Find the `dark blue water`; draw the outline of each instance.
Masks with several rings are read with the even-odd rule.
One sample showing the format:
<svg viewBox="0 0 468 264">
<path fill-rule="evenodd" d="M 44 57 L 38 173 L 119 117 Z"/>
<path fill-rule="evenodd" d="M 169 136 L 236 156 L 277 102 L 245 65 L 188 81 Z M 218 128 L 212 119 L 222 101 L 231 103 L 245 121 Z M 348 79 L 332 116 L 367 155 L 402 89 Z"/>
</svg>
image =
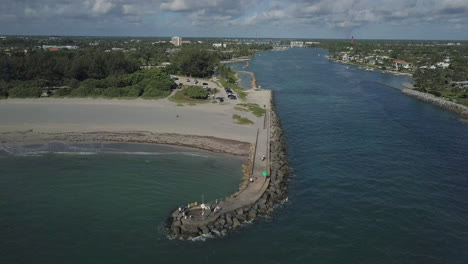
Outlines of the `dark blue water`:
<svg viewBox="0 0 468 264">
<path fill-rule="evenodd" d="M 292 49 L 284 52 L 262 52 L 257 54 L 247 69 L 256 72 L 259 85 L 275 91 L 275 102 L 284 127 L 291 166 L 294 170 L 290 185 L 289 202 L 276 210 L 272 218 L 260 221 L 220 239 L 210 239 L 204 242 L 186 242 L 167 240 L 159 230 L 167 211 L 174 203 L 198 197 L 201 190 L 212 190 L 209 195 L 222 195 L 236 188 L 239 172 L 234 171 L 240 162 L 229 163 L 230 158 L 178 158 L 159 161 L 151 159 L 149 166 L 145 161 L 146 157 L 109 154 L 87 156 L 61 155 L 51 163 L 27 160 L 35 157 L 16 157 L 14 163 L 8 158 L 0 159 L 0 177 L 10 180 L 1 182 L 0 221 L 0 263 L 292 263 L 468 263 L 468 125 L 458 122 L 456 115 L 404 95 L 398 90 L 408 78 L 364 71 L 327 61 L 324 50 Z M 221 172 L 233 180 L 220 181 L 217 177 Z"/>
<path fill-rule="evenodd" d="M 366 72 L 356 68 L 332 63 L 322 56 L 327 52 L 320 50 L 297 49 L 284 52 L 258 54 L 251 64 L 260 85 L 275 91 L 278 112 L 283 121 L 291 165 L 296 170 L 290 188 L 290 204 L 280 212 L 270 227 L 280 239 L 271 248 L 271 252 L 280 252 L 299 262 L 308 263 L 468 263 L 468 126 L 457 121 L 456 115 L 431 105 L 402 95 L 399 91 L 388 86 L 400 88 L 399 83 L 408 82 L 407 78 L 372 72 Z"/>
</svg>

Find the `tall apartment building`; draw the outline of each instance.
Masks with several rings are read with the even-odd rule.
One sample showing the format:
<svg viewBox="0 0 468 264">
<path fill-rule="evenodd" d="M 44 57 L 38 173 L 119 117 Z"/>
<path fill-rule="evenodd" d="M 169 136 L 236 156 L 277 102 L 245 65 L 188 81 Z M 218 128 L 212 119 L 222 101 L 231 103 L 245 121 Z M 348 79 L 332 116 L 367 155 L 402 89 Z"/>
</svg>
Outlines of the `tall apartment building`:
<svg viewBox="0 0 468 264">
<path fill-rule="evenodd" d="M 182 38 L 177 36 L 173 37 L 172 36 L 171 43 L 176 46 L 181 46 L 182 44 Z"/>
</svg>

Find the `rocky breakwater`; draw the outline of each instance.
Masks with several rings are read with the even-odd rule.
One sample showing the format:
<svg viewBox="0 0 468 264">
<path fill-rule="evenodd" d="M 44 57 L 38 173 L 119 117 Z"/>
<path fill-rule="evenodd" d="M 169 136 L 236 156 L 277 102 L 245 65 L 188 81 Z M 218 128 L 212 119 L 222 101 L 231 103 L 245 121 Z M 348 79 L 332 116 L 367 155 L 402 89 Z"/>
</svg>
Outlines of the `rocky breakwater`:
<svg viewBox="0 0 468 264">
<path fill-rule="evenodd" d="M 468 116 L 468 107 L 456 103 L 444 98 L 434 96 L 434 95 L 426 93 L 421 92 L 416 90 L 408 89 L 403 89 L 402 93 L 416 98 L 422 101 L 429 102 L 446 109 L 457 113 L 464 116 Z"/>
<path fill-rule="evenodd" d="M 202 209 L 200 205 L 190 205 L 190 208 L 179 208 L 174 211 L 167 220 L 166 227 L 169 236 L 179 239 L 190 239 L 201 236 L 219 236 L 233 230 L 240 228 L 243 224 L 268 215 L 274 210 L 275 206 L 287 198 L 287 190 L 289 171 L 287 160 L 286 146 L 283 137 L 283 132 L 279 117 L 272 109 L 270 119 L 270 130 L 269 176 L 265 178 L 258 192 L 248 196 L 244 193 L 249 191 L 247 189 L 217 204 L 205 204 Z"/>
</svg>

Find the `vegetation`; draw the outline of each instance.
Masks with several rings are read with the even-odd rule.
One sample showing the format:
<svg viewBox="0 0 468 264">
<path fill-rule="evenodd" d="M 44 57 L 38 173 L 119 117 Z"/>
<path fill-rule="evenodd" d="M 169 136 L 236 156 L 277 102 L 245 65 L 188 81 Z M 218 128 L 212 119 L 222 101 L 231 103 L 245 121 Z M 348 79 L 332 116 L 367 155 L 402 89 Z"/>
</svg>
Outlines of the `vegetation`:
<svg viewBox="0 0 468 264">
<path fill-rule="evenodd" d="M 8 82 L 13 80 L 20 81 L 43 80 L 45 85 L 50 85 L 55 86 L 62 85 L 71 80 L 82 81 L 86 79 L 102 79 L 112 75 L 136 72 L 139 68 L 139 62 L 120 52 L 110 53 L 106 53 L 94 50 L 89 51 L 78 51 L 74 52 L 64 51 L 55 52 L 45 51 L 36 51 L 29 54 L 15 54 L 13 57 L 6 54 L 0 54 L 0 80 Z"/>
<path fill-rule="evenodd" d="M 252 55 L 258 50 L 270 49 L 272 45 L 255 44 L 247 45 L 239 42 L 229 41 L 227 47 L 213 48 L 213 44 L 221 41 L 214 39 L 188 39 L 192 42 L 177 48 L 166 39 L 154 38 L 126 38 L 110 37 L 106 38 L 78 37 L 15 37 L 11 36 L 0 40 L 0 98 L 17 97 L 38 97 L 46 91 L 50 95 L 61 97 L 69 96 L 76 97 L 104 97 L 133 98 L 141 96 L 145 98 L 160 98 L 169 95 L 170 90 L 166 82 L 167 78 L 160 78 L 162 74 L 178 73 L 195 77 L 209 77 L 215 73 L 222 60 Z M 154 68 L 161 67 L 161 72 L 152 71 L 150 75 L 140 70 L 144 68 Z M 68 46 L 50 49 L 45 45 Z"/>
<path fill-rule="evenodd" d="M 190 86 L 182 90 L 182 94 L 187 97 L 194 99 L 207 99 L 209 94 L 209 92 L 199 86 Z"/>
<path fill-rule="evenodd" d="M 336 60 L 345 60 L 350 63 L 386 70 L 391 70 L 409 73 L 413 75 L 415 89 L 425 92 L 444 97 L 461 104 L 468 105 L 467 98 L 468 87 L 456 83 L 468 80 L 468 46 L 466 42 L 454 43 L 450 43 L 439 41 L 371 41 L 359 40 L 353 45 L 348 41 L 322 41 L 320 47 L 327 48 L 330 52 L 330 57 Z M 403 60 L 409 63 L 407 67 L 402 67 L 396 68 L 395 60 Z"/>
<path fill-rule="evenodd" d="M 85 52 L 59 52 L 39 51 L 34 54 L 13 56 L 0 55 L 0 96 L 5 97 L 40 97 L 43 91 L 56 91 L 55 96 L 62 97 L 87 97 L 132 98 L 140 97 L 149 98 L 159 98 L 168 96 L 174 83 L 166 73 L 158 69 L 139 71 L 139 66 L 137 62 L 121 53 Z"/>
<path fill-rule="evenodd" d="M 236 84 L 237 80 L 235 73 L 231 68 L 225 65 L 221 65 L 218 69 L 218 74 L 219 80 L 222 86 L 226 87 L 231 89 L 238 95 L 236 96 L 242 100 L 246 100 L 247 96 L 247 92 L 242 88 Z"/>
<path fill-rule="evenodd" d="M 232 117 L 235 121 L 238 124 L 243 125 L 254 124 L 254 122 L 245 117 L 242 117 L 238 115 L 234 114 Z"/>
<path fill-rule="evenodd" d="M 171 71 L 194 77 L 201 77 L 199 78 L 207 77 L 213 75 L 215 69 L 219 63 L 219 57 L 215 54 L 206 50 L 194 49 L 182 49 L 181 51 L 175 54 L 172 60 Z"/>
<path fill-rule="evenodd" d="M 266 110 L 258 105 L 259 104 L 248 103 L 246 104 L 236 104 L 238 105 L 234 108 L 237 110 L 242 111 L 252 112 L 255 116 L 260 117 L 262 117 L 266 112 Z"/>
<path fill-rule="evenodd" d="M 180 106 L 184 104 L 189 104 L 191 105 L 199 103 L 205 103 L 209 102 L 207 99 L 209 93 L 201 87 L 197 86 L 190 86 L 176 92 L 173 96 L 169 97 L 169 100 L 176 103 Z"/>
</svg>

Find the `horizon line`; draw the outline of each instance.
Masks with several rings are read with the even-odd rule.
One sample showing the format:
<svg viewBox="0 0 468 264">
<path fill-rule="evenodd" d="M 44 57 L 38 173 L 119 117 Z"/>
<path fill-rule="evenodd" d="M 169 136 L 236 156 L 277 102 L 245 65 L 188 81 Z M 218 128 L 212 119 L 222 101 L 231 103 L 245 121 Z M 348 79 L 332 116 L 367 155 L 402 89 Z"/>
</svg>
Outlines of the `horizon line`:
<svg viewBox="0 0 468 264">
<path fill-rule="evenodd" d="M 114 38 L 170 38 L 174 36 L 179 36 L 183 38 L 200 39 L 284 39 L 291 40 L 289 39 L 300 40 L 348 40 L 351 38 L 320 38 L 322 37 L 314 38 L 305 38 L 283 37 L 257 37 L 253 36 L 249 37 L 224 37 L 190 36 L 175 35 L 165 36 L 124 35 L 71 35 L 49 34 L 0 34 L 0 36 L 19 37 L 27 36 L 30 37 L 91 37 Z M 468 39 L 416 39 L 382 38 L 353 38 L 356 40 L 376 40 L 409 41 L 457 41 L 468 42 Z"/>
</svg>

